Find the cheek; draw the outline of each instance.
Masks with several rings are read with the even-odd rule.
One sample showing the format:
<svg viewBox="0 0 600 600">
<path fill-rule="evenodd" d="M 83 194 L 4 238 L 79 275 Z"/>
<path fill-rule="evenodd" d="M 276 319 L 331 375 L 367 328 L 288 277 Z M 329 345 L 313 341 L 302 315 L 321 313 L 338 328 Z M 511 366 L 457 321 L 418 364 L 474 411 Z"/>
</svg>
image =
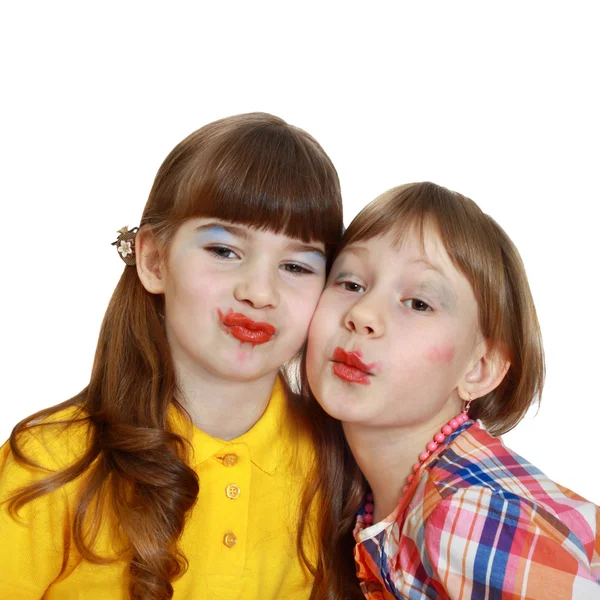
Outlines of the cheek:
<svg viewBox="0 0 600 600">
<path fill-rule="evenodd" d="M 309 352 L 316 356 L 327 344 L 333 335 L 332 318 L 326 300 L 322 298 L 311 321 L 308 338 Z"/>
<path fill-rule="evenodd" d="M 284 303 L 292 318 L 295 314 L 297 318 L 309 321 L 313 316 L 317 307 L 321 295 L 322 287 L 316 282 L 311 282 L 313 284 L 302 289 L 296 288 L 290 288 L 285 291 Z"/>
<path fill-rule="evenodd" d="M 313 319 L 309 333 L 306 354 L 306 369 L 310 388 L 316 393 L 321 391 L 323 374 L 323 370 L 327 364 L 326 350 L 327 340 L 327 332 L 322 328 L 315 324 L 315 319 Z"/>
<path fill-rule="evenodd" d="M 168 291 L 174 299 L 189 301 L 194 301 L 194 299 L 201 299 L 212 294 L 219 285 L 219 280 L 206 271 L 202 264 L 198 261 L 188 260 L 182 260 L 171 266 L 168 279 L 169 283 Z"/>
<path fill-rule="evenodd" d="M 322 338 L 326 336 L 328 331 L 331 332 L 335 329 L 340 320 L 340 311 L 341 303 L 329 293 L 326 289 L 319 301 L 311 323 L 311 331 L 316 338 Z"/>
<path fill-rule="evenodd" d="M 315 356 L 326 343 L 327 331 L 320 322 L 319 316 L 319 312 L 317 312 L 312 319 L 308 333 L 308 356 Z"/>
<path fill-rule="evenodd" d="M 214 297 L 215 293 L 215 288 L 203 282 L 190 280 L 177 286 L 172 289 L 171 302 L 171 306 L 176 307 L 184 313 L 192 315 L 196 318 L 208 311 L 216 310 L 218 303 Z"/>
<path fill-rule="evenodd" d="M 454 346 L 450 345 L 434 345 L 426 349 L 424 357 L 430 364 L 450 364 L 454 360 L 455 352 Z"/>
</svg>

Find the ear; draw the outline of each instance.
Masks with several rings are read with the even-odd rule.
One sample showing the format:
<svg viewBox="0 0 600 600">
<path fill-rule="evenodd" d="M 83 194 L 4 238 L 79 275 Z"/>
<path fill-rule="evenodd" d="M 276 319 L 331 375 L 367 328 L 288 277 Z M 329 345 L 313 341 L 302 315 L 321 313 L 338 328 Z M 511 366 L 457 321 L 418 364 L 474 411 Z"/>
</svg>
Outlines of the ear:
<svg viewBox="0 0 600 600">
<path fill-rule="evenodd" d="M 510 362 L 507 357 L 505 352 L 500 348 L 490 349 L 487 342 L 483 342 L 485 354 L 481 355 L 481 348 L 479 348 L 479 358 L 475 358 L 475 362 L 470 365 L 469 369 L 461 379 L 457 387 L 460 398 L 467 401 L 476 399 L 484 396 L 498 387 L 504 378 L 510 366 Z"/>
<path fill-rule="evenodd" d="M 156 294 L 163 294 L 165 290 L 164 279 L 164 266 L 158 246 L 157 242 L 149 226 L 144 226 L 137 232 L 135 241 L 136 263 L 136 267 L 139 279 L 144 287 L 149 293 Z"/>
</svg>

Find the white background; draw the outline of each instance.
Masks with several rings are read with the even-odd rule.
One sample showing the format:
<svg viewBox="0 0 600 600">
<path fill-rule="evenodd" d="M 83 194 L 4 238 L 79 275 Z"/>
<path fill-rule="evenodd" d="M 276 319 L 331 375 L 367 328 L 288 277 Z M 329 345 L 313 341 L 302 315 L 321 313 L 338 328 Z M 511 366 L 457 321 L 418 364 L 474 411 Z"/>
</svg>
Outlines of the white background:
<svg viewBox="0 0 600 600">
<path fill-rule="evenodd" d="M 111 244 L 119 227 L 137 224 L 157 167 L 172 147 L 191 131 L 219 117 L 253 110 L 269 111 L 307 130 L 320 141 L 337 166 L 342 183 L 347 224 L 364 204 L 392 185 L 428 179 L 471 196 L 505 228 L 523 254 L 545 338 L 548 374 L 542 405 L 504 439 L 558 481 L 600 504 L 600 478 L 597 464 L 600 320 L 598 305 L 599 212 L 599 37 L 593 2 L 363 2 L 359 3 L 261 2 L 154 2 L 3 2 L 0 17 L 1 94 L 0 191 L 2 222 L 1 438 L 5 440 L 17 419 L 74 395 L 87 383 L 102 315 L 123 266 Z"/>
</svg>

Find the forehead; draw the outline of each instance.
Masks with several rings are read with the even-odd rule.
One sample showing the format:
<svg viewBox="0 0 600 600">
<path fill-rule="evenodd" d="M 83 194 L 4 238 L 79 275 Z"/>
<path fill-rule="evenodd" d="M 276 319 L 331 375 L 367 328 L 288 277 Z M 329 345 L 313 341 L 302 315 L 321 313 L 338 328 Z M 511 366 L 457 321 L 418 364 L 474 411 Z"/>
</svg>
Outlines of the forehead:
<svg viewBox="0 0 600 600">
<path fill-rule="evenodd" d="M 338 258 L 342 259 L 346 256 L 354 256 L 361 260 L 368 260 L 375 261 L 383 267 L 395 261 L 407 262 L 424 270 L 438 271 L 442 276 L 447 271 L 456 271 L 437 230 L 432 227 L 420 227 L 414 226 L 400 231 L 392 231 L 366 240 L 353 242 L 344 248 Z"/>
</svg>

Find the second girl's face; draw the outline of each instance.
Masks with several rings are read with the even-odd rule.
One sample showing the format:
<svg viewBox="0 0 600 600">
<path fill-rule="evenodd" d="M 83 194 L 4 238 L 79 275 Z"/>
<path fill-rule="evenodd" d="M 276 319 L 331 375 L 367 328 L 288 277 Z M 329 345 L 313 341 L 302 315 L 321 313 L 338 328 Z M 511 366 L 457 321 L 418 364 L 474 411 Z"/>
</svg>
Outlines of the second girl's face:
<svg viewBox="0 0 600 600">
<path fill-rule="evenodd" d="M 188 370 L 205 376 L 238 381 L 248 381 L 271 375 L 296 354 L 306 339 L 307 331 L 325 281 L 326 262 L 323 243 L 306 243 L 283 235 L 211 218 L 195 218 L 184 223 L 176 233 L 170 249 L 165 278 L 165 305 L 167 336 L 175 362 Z"/>
<path fill-rule="evenodd" d="M 425 231 L 424 249 L 416 233 L 408 234 L 399 248 L 388 235 L 347 246 L 336 260 L 311 325 L 308 344 L 307 365 L 310 387 L 326 411 L 339 420 L 377 426 L 413 426 L 427 423 L 445 413 L 450 418 L 462 410 L 457 388 L 479 357 L 478 306 L 469 282 L 453 265 L 436 233 Z"/>
</svg>

